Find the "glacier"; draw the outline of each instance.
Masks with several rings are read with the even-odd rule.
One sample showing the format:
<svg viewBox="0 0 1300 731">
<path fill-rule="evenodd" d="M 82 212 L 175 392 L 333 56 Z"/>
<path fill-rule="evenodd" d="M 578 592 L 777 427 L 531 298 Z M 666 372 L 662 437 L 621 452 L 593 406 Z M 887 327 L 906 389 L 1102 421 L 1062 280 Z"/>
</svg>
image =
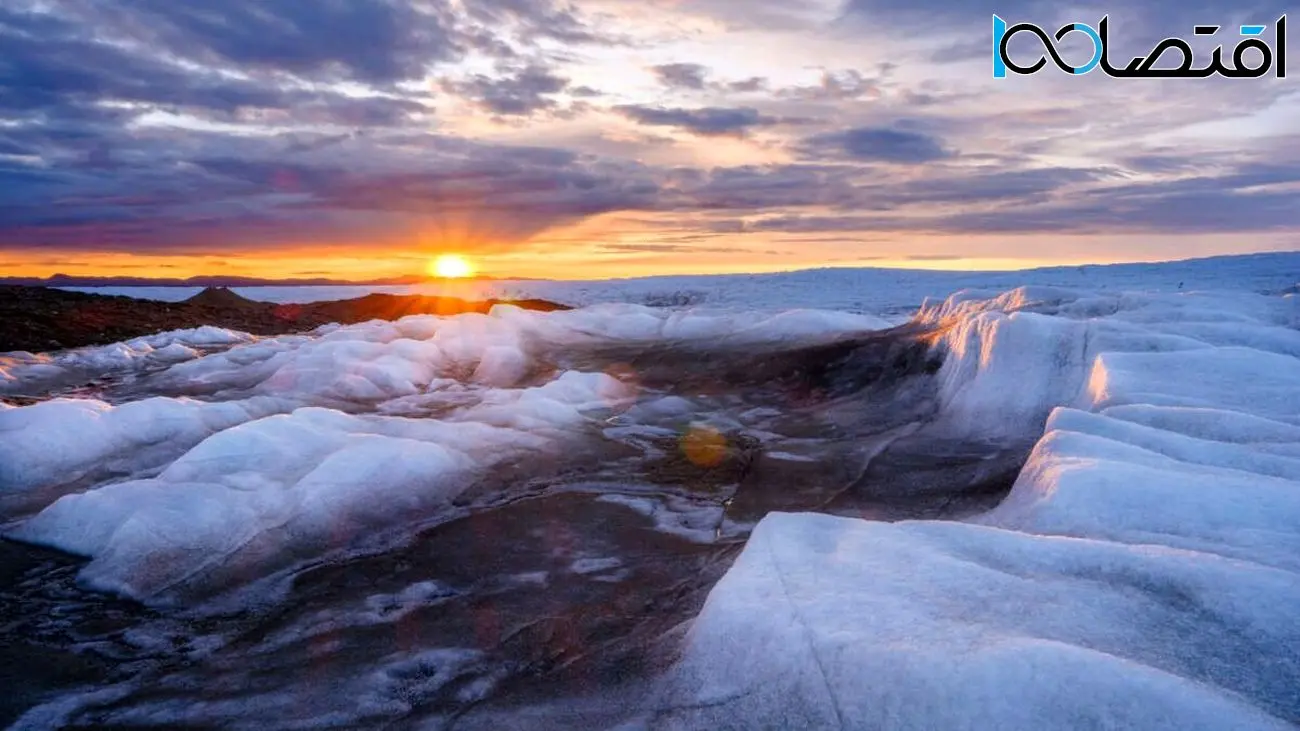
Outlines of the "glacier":
<svg viewBox="0 0 1300 731">
<path fill-rule="evenodd" d="M 98 399 L 60 397 L 0 412 L 0 504 L 34 507 L 59 498 L 6 534 L 11 538 L 92 558 L 81 578 L 94 588 L 156 603 L 175 602 L 239 585 L 342 547 L 446 512 L 465 489 L 485 482 L 495 467 L 541 463 L 576 449 L 600 421 L 633 405 L 636 381 L 626 374 L 565 368 L 556 363 L 582 346 L 635 343 L 700 342 L 746 347 L 765 342 L 812 341 L 886 326 L 880 317 L 805 309 L 758 317 L 613 304 L 544 315 L 501 304 L 488 315 L 420 316 L 344 327 L 328 326 L 308 335 L 261 338 L 211 329 L 154 336 L 153 345 L 203 341 L 240 346 L 175 362 L 169 368 L 128 381 L 128 396 L 143 391 L 178 394 L 115 403 Z M 48 386 L 53 371 L 100 375 L 136 368 L 148 343 L 85 349 L 10 370 L 12 377 Z"/>
<path fill-rule="evenodd" d="M 884 291 L 833 294 L 818 276 L 795 276 L 758 307 L 650 307 L 635 303 L 675 281 L 588 284 L 579 296 L 620 300 L 543 314 L 501 304 L 486 315 L 417 316 L 266 338 L 207 327 L 63 353 L 0 355 L 0 528 L 6 538 L 75 555 L 78 585 L 140 602 L 159 614 L 122 634 L 145 651 L 183 644 L 183 662 L 36 706 L 16 728 L 76 723 L 206 723 L 230 727 L 354 727 L 439 709 L 427 722 L 479 727 L 980 729 L 1001 728 L 1282 729 L 1300 724 L 1300 436 L 1300 297 L 1178 284 L 1211 284 L 1212 271 L 1159 269 L 1164 290 L 1005 284 L 987 278 L 900 316 Z M 486 619 L 472 613 L 440 630 L 430 608 L 524 591 L 526 617 L 576 585 L 633 614 L 646 600 L 618 593 L 649 564 L 676 562 L 701 578 L 668 585 L 699 592 L 702 606 L 688 618 L 669 611 L 635 638 L 653 651 L 653 678 L 627 686 L 520 707 L 490 701 L 519 671 L 468 640 Z M 839 494 L 806 501 L 816 474 L 855 479 L 902 443 L 922 458 L 949 459 L 948 445 L 1026 445 L 1009 491 L 986 509 L 938 511 L 938 519 L 884 519 Z M 627 480 L 626 464 L 687 471 L 663 453 L 683 432 L 721 440 L 734 461 L 733 434 L 745 433 L 758 451 L 752 476 L 678 492 Z M 410 537 L 436 523 L 460 544 L 475 537 L 475 511 L 492 509 L 486 554 L 554 554 L 544 568 L 502 558 L 501 575 L 470 584 L 420 572 L 420 561 L 445 567 Z M 794 414 L 741 392 L 791 367 L 832 369 L 838 379 L 793 392 Z M 865 341 L 897 326 L 928 358 L 856 363 Z M 624 531 L 641 555 L 581 542 L 565 531 L 582 526 L 593 531 Z M 552 640 L 573 628 L 541 617 L 507 629 Z M 713 304 L 763 300 L 762 278 L 748 278 Z M 373 647 L 377 665 L 325 667 L 324 658 Z M 896 415 L 846 393 L 862 388 L 905 401 Z M 195 635 L 190 623 L 221 622 L 234 606 L 236 630 Z M 320 683 L 284 689 L 302 662 Z M 301 617 L 246 628 L 242 614 Z M 896 489 L 940 492 L 966 483 L 928 487 L 920 476 Z M 251 673 L 266 674 L 265 689 L 236 693 Z"/>
<path fill-rule="evenodd" d="M 1300 299 L 1242 293 L 1141 295 L 1022 288 L 1002 294 L 964 292 L 925 306 L 917 318 L 937 328 L 936 346 L 948 355 L 940 373 L 943 421 L 951 428 L 1005 433 L 1042 431 L 1009 496 L 994 510 L 966 521 L 877 522 L 815 514 L 774 513 L 759 523 L 737 563 L 712 591 L 645 725 L 651 728 L 1043 729 L 1054 728 L 1281 729 L 1300 721 L 1300 625 L 1294 617 L 1300 586 Z"/>
</svg>

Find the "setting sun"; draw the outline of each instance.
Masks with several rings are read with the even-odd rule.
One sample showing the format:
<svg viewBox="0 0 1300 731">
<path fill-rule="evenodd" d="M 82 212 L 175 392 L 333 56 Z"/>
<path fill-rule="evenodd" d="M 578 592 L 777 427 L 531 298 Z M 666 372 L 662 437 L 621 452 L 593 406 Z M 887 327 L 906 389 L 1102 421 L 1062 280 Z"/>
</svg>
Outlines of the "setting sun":
<svg viewBox="0 0 1300 731">
<path fill-rule="evenodd" d="M 428 270 L 434 276 L 441 278 L 463 278 L 473 276 L 475 272 L 473 265 L 463 256 L 449 254 L 440 256 L 430 262 Z"/>
</svg>

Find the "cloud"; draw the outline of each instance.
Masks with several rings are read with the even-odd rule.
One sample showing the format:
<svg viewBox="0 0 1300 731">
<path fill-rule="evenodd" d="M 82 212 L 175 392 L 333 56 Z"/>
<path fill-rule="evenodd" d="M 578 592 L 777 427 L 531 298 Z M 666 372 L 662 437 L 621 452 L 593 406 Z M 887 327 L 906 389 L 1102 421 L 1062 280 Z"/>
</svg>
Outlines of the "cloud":
<svg viewBox="0 0 1300 731">
<path fill-rule="evenodd" d="M 673 63 L 655 66 L 650 69 L 663 85 L 672 89 L 702 90 L 706 88 L 707 80 L 710 73 L 709 69 L 705 66 L 693 63 Z"/>
<path fill-rule="evenodd" d="M 297 0 L 222 0 L 218 5 L 179 3 L 168 0 L 122 0 L 111 5 L 79 4 L 87 12 L 83 17 L 99 29 L 121 33 L 182 58 L 210 65 L 272 70 L 317 79 L 348 79 L 372 83 L 389 83 L 421 77 L 430 64 L 457 58 L 463 50 L 451 17 L 437 4 L 430 6 L 396 0 L 351 0 L 347 2 L 304 3 Z"/>
<path fill-rule="evenodd" d="M 837 101 L 859 99 L 865 97 L 880 97 L 884 76 L 868 77 L 859 71 L 850 69 L 838 71 L 826 70 L 822 72 L 820 81 L 817 85 L 794 86 L 779 90 L 777 96 L 807 101 Z"/>
<path fill-rule="evenodd" d="M 1048 234 L 1052 235 L 1187 234 L 1288 231 L 1300 228 L 1300 207 L 1295 206 L 1294 186 L 1300 182 L 1299 162 L 1287 165 L 1248 164 L 1220 174 L 1146 183 L 1122 183 L 1114 171 L 1066 168 L 998 172 L 955 177 L 947 181 L 927 177 L 895 185 L 866 186 L 855 189 L 863 204 L 840 205 L 844 213 L 768 215 L 745 221 L 719 219 L 709 226 L 716 231 L 805 233 L 888 232 L 921 232 L 937 234 Z"/>
<path fill-rule="evenodd" d="M 464 4 L 470 16 L 484 25 L 483 30 L 499 34 L 503 26 L 511 27 L 518 32 L 521 42 L 532 43 L 543 40 L 567 44 L 615 45 L 628 42 L 623 38 L 612 34 L 595 31 L 594 24 L 580 15 L 580 11 L 572 5 L 551 0 L 477 0 Z"/>
<path fill-rule="evenodd" d="M 954 153 L 947 149 L 938 138 L 923 133 L 884 127 L 862 127 L 812 136 L 803 141 L 802 149 L 807 155 L 827 157 L 842 156 L 858 161 L 903 164 L 918 164 L 931 162 L 951 157 Z"/>
<path fill-rule="evenodd" d="M 696 63 L 670 63 L 650 67 L 650 71 L 654 74 L 662 86 L 672 91 L 707 92 L 715 95 L 748 94 L 766 91 L 769 85 L 769 80 L 761 75 L 735 80 L 712 80 L 713 72 L 709 67 Z"/>
<path fill-rule="evenodd" d="M 430 135 L 375 134 L 342 138 L 322 136 L 313 140 L 294 135 L 250 145 L 237 137 L 208 136 L 207 153 L 195 149 L 177 165 L 177 150 L 152 156 L 126 152 L 122 168 L 112 171 L 31 169 L 0 161 L 0 190 L 12 191 L 0 198 L 0 248 L 35 248 L 194 253 L 215 248 L 227 251 L 311 241 L 320 245 L 382 239 L 401 231 L 449 227 L 478 238 L 514 242 L 559 225 L 606 212 L 654 208 L 659 188 L 653 177 L 639 166 L 584 157 L 564 149 L 478 144 L 450 137 Z M 156 140 L 137 140 L 143 149 L 161 152 Z"/>
<path fill-rule="evenodd" d="M 729 91 L 741 93 L 747 93 L 763 91 L 767 89 L 770 83 L 767 78 L 760 76 L 755 76 L 750 78 L 726 83 L 726 87 Z"/>
<path fill-rule="evenodd" d="M 225 121 L 238 121 L 250 115 L 270 115 L 272 121 L 355 126 L 397 125 L 427 109 L 417 101 L 400 97 L 344 95 L 333 91 L 289 88 L 181 66 L 162 57 L 145 55 L 95 38 L 78 23 L 58 17 L 0 12 L 0 40 L 5 46 L 5 63 L 0 72 L 0 110 L 17 114 L 44 130 L 80 128 L 92 134 L 97 123 L 118 126 L 152 109 L 189 113 Z"/>
<path fill-rule="evenodd" d="M 808 165 L 781 165 L 777 166 L 741 166 L 715 169 L 708 171 L 678 170 L 669 176 L 663 200 L 665 206 L 679 210 L 723 210 L 756 211 L 789 207 L 824 206 L 834 207 L 858 205 L 861 201 L 859 193 L 862 171 L 837 167 Z"/>
<path fill-rule="evenodd" d="M 569 88 L 569 81 L 548 69 L 538 66 L 530 66 L 503 77 L 495 78 L 477 75 L 466 81 L 445 81 L 441 84 L 443 89 L 474 101 L 487 110 L 500 116 L 528 116 L 542 110 L 555 108 L 557 102 L 551 97 Z"/>
<path fill-rule="evenodd" d="M 717 247 L 670 243 L 657 243 L 645 242 L 643 243 L 605 243 L 599 244 L 598 248 L 604 251 L 619 253 L 638 253 L 661 254 L 688 253 L 732 253 L 736 251 L 735 247 Z"/>
<path fill-rule="evenodd" d="M 986 38 L 990 11 L 1052 25 L 1066 18 L 1031 0 L 997 4 L 852 0 L 837 26 L 826 27 L 829 5 L 819 0 L 650 0 L 634 7 L 619 0 L 333 1 L 223 0 L 202 4 L 146 0 L 14 0 L 0 9 L 0 249 L 223 253 L 302 243 L 317 245 L 411 239 L 441 227 L 507 246 L 592 216 L 623 212 L 678 224 L 654 240 L 610 244 L 608 251 L 672 254 L 691 243 L 668 235 L 786 234 L 849 242 L 889 240 L 891 233 L 974 234 L 1258 233 L 1298 230 L 1300 147 L 1291 124 L 1300 96 L 1274 79 L 1128 84 L 1113 79 L 1045 74 L 995 83 L 988 78 Z M 1247 20 L 1245 11 L 1162 0 L 1124 13 L 1123 43 L 1179 33 L 1184 18 Z M 844 47 L 855 42 L 890 62 L 844 70 Z M 659 84 L 642 85 L 607 72 L 676 59 L 650 68 Z M 487 122 L 444 100 L 454 95 L 499 119 Z M 594 109 L 610 110 L 636 124 L 609 125 Z M 749 145 L 717 144 L 721 138 L 749 138 Z M 966 44 L 967 58 L 947 53 Z"/>
<path fill-rule="evenodd" d="M 751 107 L 708 107 L 695 109 L 656 107 L 636 105 L 623 105 L 613 108 L 619 113 L 643 125 L 673 127 L 685 130 L 701 136 L 741 136 L 756 128 L 767 127 L 788 123 L 779 118 L 766 115 Z"/>
</svg>

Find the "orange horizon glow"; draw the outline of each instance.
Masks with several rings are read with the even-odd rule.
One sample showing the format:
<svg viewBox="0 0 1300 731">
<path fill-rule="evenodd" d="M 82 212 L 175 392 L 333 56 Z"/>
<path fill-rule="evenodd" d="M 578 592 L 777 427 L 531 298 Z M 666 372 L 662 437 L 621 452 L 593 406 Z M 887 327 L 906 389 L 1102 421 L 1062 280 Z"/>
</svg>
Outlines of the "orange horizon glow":
<svg viewBox="0 0 1300 731">
<path fill-rule="evenodd" d="M 508 269 L 472 269 L 466 273 L 441 273 L 432 261 L 425 266 L 399 269 L 379 265 L 355 267 L 350 260 L 337 262 L 318 258 L 300 264 L 292 257 L 273 262 L 220 258 L 215 261 L 194 261 L 194 257 L 131 257 L 162 261 L 119 263 L 116 257 L 80 256 L 66 264 L 48 264 L 48 256 L 37 262 L 26 262 L 8 255 L 0 264 L 0 277 L 47 278 L 57 274 L 79 277 L 125 277 L 147 279 L 186 279 L 194 277 L 245 277 L 271 280 L 292 279 L 323 279 L 361 282 L 378 279 L 421 276 L 429 280 L 483 277 L 502 280 L 517 279 L 594 280 L 656 276 L 763 274 L 826 268 L 869 268 L 932 271 L 1006 272 L 1050 267 L 1162 262 L 1164 258 L 1096 260 L 974 258 L 933 261 L 906 259 L 865 259 L 861 261 L 816 262 L 764 265 L 749 263 L 720 264 L 703 269 L 664 262 L 603 262 L 578 268 L 573 266 L 515 265 Z"/>
<path fill-rule="evenodd" d="M 669 253 L 635 250 L 637 243 L 655 243 L 652 238 L 607 235 L 600 237 L 572 237 L 491 247 L 457 246 L 457 254 L 441 254 L 432 246 L 309 247 L 198 256 L 72 251 L 0 251 L 0 277 L 45 278 L 55 274 L 86 277 L 127 277 L 181 280 L 197 276 L 224 276 L 269 279 L 325 279 L 359 282 L 398 277 L 461 278 L 595 280 L 667 275 L 718 274 L 760 274 L 808 269 L 858 267 L 943 271 L 1012 271 L 1042 267 L 1145 263 L 1254 252 L 1234 251 L 1213 237 L 1198 241 L 1182 238 L 1169 256 L 1156 252 L 1134 257 L 1132 244 L 1121 238 L 1090 245 L 1090 256 L 1068 255 L 1054 257 L 1006 255 L 1012 252 L 1041 252 L 1049 248 L 1031 240 L 1006 248 L 1007 239 L 956 238 L 855 245 L 818 244 L 815 240 L 772 242 L 739 239 L 729 248 L 714 243 L 697 253 L 689 250 Z M 895 252 L 967 250 L 968 256 L 949 256 L 890 254 L 879 250 L 887 247 Z M 628 249 L 609 248 L 589 241 L 612 241 Z M 1295 250 L 1280 244 L 1255 251 Z M 439 262 L 444 255 L 452 264 L 440 274 Z"/>
<path fill-rule="evenodd" d="M 358 282 L 388 278 L 421 276 L 430 280 L 482 277 L 505 280 L 512 279 L 598 280 L 635 277 L 743 274 L 764 274 L 826 268 L 870 268 L 933 271 L 1015 271 L 1047 267 L 1160 262 L 1166 259 L 1074 260 L 975 258 L 934 261 L 906 259 L 866 259 L 856 262 L 803 262 L 787 264 L 759 265 L 749 263 L 719 264 L 704 270 L 665 262 L 604 262 L 579 268 L 571 266 L 517 265 L 508 269 L 444 268 L 433 261 L 422 267 L 397 269 L 383 266 L 354 266 L 351 261 L 333 261 L 319 258 L 300 264 L 292 257 L 273 262 L 220 258 L 215 261 L 194 261 L 194 257 L 131 257 L 139 259 L 157 259 L 162 261 L 122 264 L 115 257 L 81 256 L 66 264 L 49 264 L 47 259 L 29 264 L 11 256 L 0 262 L 0 277 L 45 278 L 58 274 L 76 277 L 125 277 L 146 279 L 186 279 L 194 277 L 243 277 L 273 280 L 286 279 L 325 279 Z"/>
</svg>

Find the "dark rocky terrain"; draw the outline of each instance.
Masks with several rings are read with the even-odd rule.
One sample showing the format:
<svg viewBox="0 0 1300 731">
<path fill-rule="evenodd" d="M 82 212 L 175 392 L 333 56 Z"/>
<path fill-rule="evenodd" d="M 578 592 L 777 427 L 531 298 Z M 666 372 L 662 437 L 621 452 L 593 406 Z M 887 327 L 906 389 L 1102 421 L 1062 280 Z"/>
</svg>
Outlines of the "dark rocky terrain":
<svg viewBox="0 0 1300 731">
<path fill-rule="evenodd" d="M 309 330 L 328 323 L 350 324 L 375 319 L 393 320 L 407 315 L 426 314 L 450 315 L 468 312 L 485 313 L 502 300 L 467 301 L 456 298 L 373 294 L 354 299 L 304 304 L 276 304 L 249 300 L 226 288 L 209 288 L 178 304 L 115 296 L 82 293 L 42 287 L 0 286 L 0 352 L 19 351 L 39 352 L 111 343 L 170 330 L 212 325 L 264 336 Z M 570 308 L 544 300 L 522 300 L 508 302 L 526 309 L 549 311 Z"/>
</svg>

